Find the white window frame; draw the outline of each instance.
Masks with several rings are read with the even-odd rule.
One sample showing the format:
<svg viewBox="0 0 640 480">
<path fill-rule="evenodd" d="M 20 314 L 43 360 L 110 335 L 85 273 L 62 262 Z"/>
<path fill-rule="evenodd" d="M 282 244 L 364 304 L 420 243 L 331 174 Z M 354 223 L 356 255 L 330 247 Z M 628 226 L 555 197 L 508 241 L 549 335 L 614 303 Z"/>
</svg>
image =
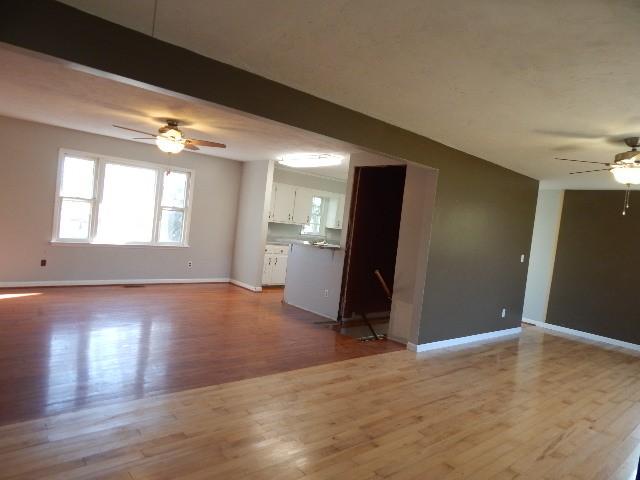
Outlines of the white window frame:
<svg viewBox="0 0 640 480">
<path fill-rule="evenodd" d="M 320 217 L 319 232 L 303 232 L 306 226 L 310 225 L 310 223 L 302 226 L 300 231 L 300 235 L 307 236 L 316 237 L 320 237 L 325 236 L 326 230 L 327 212 L 329 200 L 326 196 L 319 193 L 312 193 L 312 199 L 316 197 L 322 200 Z"/>
<path fill-rule="evenodd" d="M 189 239 L 195 170 L 169 165 L 115 157 L 68 149 L 59 149 L 52 235 L 51 244 L 70 245 L 98 245 L 131 246 L 175 247 L 189 247 Z M 152 169 L 156 171 L 155 201 L 152 238 L 151 242 L 132 242 L 118 243 L 100 242 L 95 240 L 97 229 L 100 205 L 103 192 L 105 167 L 107 163 Z M 74 157 L 94 161 L 94 184 L 93 199 L 78 199 L 91 204 L 89 234 L 87 239 L 77 239 L 59 238 L 61 205 L 64 198 L 74 199 L 74 197 L 62 197 L 61 192 L 64 161 L 66 156 Z M 186 191 L 185 208 L 169 207 L 162 207 L 161 203 L 164 184 L 163 179 L 166 171 L 188 173 Z M 180 211 L 184 211 L 183 237 L 181 242 L 162 242 L 158 241 L 161 213 L 163 209 Z"/>
</svg>

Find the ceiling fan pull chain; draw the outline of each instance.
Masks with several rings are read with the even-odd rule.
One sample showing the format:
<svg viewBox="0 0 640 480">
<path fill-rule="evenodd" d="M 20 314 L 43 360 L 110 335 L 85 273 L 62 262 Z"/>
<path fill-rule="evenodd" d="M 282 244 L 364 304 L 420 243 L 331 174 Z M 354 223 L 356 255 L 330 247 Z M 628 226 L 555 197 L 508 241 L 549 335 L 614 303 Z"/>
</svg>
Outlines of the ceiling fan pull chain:
<svg viewBox="0 0 640 480">
<path fill-rule="evenodd" d="M 155 0 L 154 5 L 152 20 L 152 22 L 151 37 L 155 38 L 156 23 L 158 4 L 158 0 Z"/>
<path fill-rule="evenodd" d="M 626 211 L 629 209 L 630 205 L 630 193 L 631 185 L 627 183 L 627 189 L 625 193 L 625 198 L 623 210 L 622 215 L 626 215 Z"/>
</svg>

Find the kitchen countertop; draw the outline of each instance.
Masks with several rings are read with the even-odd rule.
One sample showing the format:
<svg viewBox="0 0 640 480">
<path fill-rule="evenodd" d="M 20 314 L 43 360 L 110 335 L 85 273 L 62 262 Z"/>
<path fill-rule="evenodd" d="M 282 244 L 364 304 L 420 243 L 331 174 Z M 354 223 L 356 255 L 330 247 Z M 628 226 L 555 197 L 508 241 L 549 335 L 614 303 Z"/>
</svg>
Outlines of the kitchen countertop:
<svg viewBox="0 0 640 480">
<path fill-rule="evenodd" d="M 341 248 L 340 245 L 336 244 L 319 244 L 317 245 L 308 241 L 296 241 L 291 243 L 295 245 L 300 245 L 307 246 L 319 249 L 337 250 Z"/>
<path fill-rule="evenodd" d="M 337 244 L 332 244 L 328 243 L 323 245 L 316 245 L 311 241 L 295 239 L 289 240 L 283 240 L 267 241 L 267 245 L 284 246 L 293 245 L 291 244 L 298 245 L 304 245 L 311 246 L 316 248 L 329 249 L 339 249 L 342 247 Z"/>
</svg>

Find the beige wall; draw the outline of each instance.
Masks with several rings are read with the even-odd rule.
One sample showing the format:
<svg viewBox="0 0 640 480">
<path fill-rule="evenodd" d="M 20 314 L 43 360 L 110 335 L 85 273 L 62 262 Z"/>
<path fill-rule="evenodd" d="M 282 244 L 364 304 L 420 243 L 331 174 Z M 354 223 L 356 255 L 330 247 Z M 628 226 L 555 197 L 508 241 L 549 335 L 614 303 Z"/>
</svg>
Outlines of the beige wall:
<svg viewBox="0 0 640 480">
<path fill-rule="evenodd" d="M 542 322 L 546 321 L 547 311 L 553 273 L 564 198 L 564 190 L 539 190 L 533 232 L 523 310 L 523 318 Z"/>
<path fill-rule="evenodd" d="M 273 161 L 257 161 L 253 162 L 244 162 L 242 170 L 242 176 L 241 189 L 238 208 L 238 218 L 235 239 L 235 249 L 231 276 L 233 281 L 244 287 L 258 291 L 262 289 L 262 274 L 264 259 L 264 248 L 266 243 L 268 211 L 270 201 L 273 178 Z"/>
<path fill-rule="evenodd" d="M 298 172 L 280 168 L 276 165 L 274 169 L 274 173 L 273 178 L 274 182 L 283 183 L 323 191 L 344 194 L 346 189 L 346 180 L 343 181 L 301 172 Z"/>
<path fill-rule="evenodd" d="M 344 260 L 344 250 L 323 249 L 303 244 L 293 244 L 288 256 L 286 285 L 284 292 L 284 301 L 289 304 L 315 313 L 332 320 L 337 320 L 338 316 Z"/>
<path fill-rule="evenodd" d="M 437 177 L 437 171 L 414 164 L 408 164 L 407 168 L 403 198 L 403 206 L 398 239 L 391 318 L 388 335 L 392 339 L 417 344 L 422 308 L 432 221 L 435 204 Z"/>
<path fill-rule="evenodd" d="M 0 285 L 22 282 L 39 282 L 146 279 L 227 279 L 230 275 L 236 226 L 237 207 L 241 176 L 241 162 L 190 153 L 185 153 L 169 158 L 154 146 L 34 123 L 0 117 L 0 192 Z M 99 154 L 150 162 L 170 164 L 195 170 L 195 176 L 189 247 L 185 248 L 171 247 L 72 245 L 50 245 L 59 149 L 61 147 Z M 40 267 L 40 259 L 47 259 L 47 267 Z M 186 264 L 190 259 L 194 263 L 190 269 Z"/>
</svg>

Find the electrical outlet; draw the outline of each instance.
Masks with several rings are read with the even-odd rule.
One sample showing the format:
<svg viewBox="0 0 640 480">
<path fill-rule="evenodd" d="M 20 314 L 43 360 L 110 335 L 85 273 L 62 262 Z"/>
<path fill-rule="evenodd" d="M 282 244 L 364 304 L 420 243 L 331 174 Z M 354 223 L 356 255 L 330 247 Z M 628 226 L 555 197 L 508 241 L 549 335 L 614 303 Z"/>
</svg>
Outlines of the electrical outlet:
<svg viewBox="0 0 640 480">
<path fill-rule="evenodd" d="M 322 295 L 324 298 L 328 298 L 329 294 L 329 290 L 328 289 L 324 289 L 326 290 L 323 290 Z"/>
<path fill-rule="evenodd" d="M 522 254 L 520 258 L 520 262 L 523 263 L 524 263 L 525 259 L 525 254 Z"/>
<path fill-rule="evenodd" d="M 506 318 L 507 310 L 506 308 L 503 308 L 501 312 L 501 318 Z"/>
<path fill-rule="evenodd" d="M 45 259 L 41 259 L 40 264 L 41 267 L 45 267 L 47 264 L 47 260 Z"/>
<path fill-rule="evenodd" d="M 187 263 L 187 264 L 190 269 L 193 265 L 193 263 L 190 259 Z"/>
</svg>

